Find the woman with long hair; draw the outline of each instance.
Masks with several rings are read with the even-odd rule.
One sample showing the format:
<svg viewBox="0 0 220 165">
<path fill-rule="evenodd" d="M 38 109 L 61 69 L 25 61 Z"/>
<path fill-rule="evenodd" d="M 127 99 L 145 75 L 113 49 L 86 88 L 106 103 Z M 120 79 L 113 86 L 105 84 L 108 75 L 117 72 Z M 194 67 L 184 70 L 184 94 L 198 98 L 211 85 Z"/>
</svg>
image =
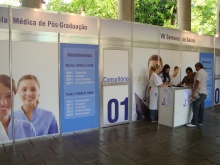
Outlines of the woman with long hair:
<svg viewBox="0 0 220 165">
<path fill-rule="evenodd" d="M 2 135 L 1 137 L 0 135 L 0 141 L 4 141 L 7 140 L 7 136 L 8 136 L 8 140 L 13 140 L 12 127 L 11 109 L 12 101 L 12 95 L 15 95 L 17 91 L 16 88 L 14 80 L 12 80 L 12 86 L 11 84 L 11 80 L 9 76 L 2 74 L 0 76 L 0 120 L 1 130 L 0 134 L 4 135 L 4 140 Z M 19 119 L 14 119 L 14 135 L 15 139 L 18 139 L 32 137 L 36 136 L 36 132 L 35 129 L 31 123 L 27 121 L 17 120 Z M 11 85 L 12 87 L 12 93 L 11 90 Z"/>
<path fill-rule="evenodd" d="M 160 71 L 160 66 L 157 64 L 155 64 L 155 65 L 151 67 L 150 84 L 151 89 L 150 92 L 150 105 L 149 103 L 150 114 L 151 122 L 153 123 L 157 123 L 158 117 L 158 91 L 159 87 L 163 87 L 168 86 L 172 83 L 163 84 L 162 80 L 158 75 Z"/>
<path fill-rule="evenodd" d="M 170 83 L 171 79 L 169 72 L 170 72 L 170 66 L 167 64 L 165 64 L 162 70 L 159 75 L 161 77 L 163 84 L 167 84 Z"/>
<path fill-rule="evenodd" d="M 16 111 L 15 112 L 15 118 L 27 121 L 30 121 L 34 126 L 36 130 L 37 136 L 58 133 L 58 127 L 57 122 L 53 113 L 49 111 L 39 107 L 40 86 L 40 83 L 36 76 L 29 74 L 30 75 L 25 75 L 19 79 L 18 84 L 18 93 L 23 104 L 20 110 Z"/>
</svg>

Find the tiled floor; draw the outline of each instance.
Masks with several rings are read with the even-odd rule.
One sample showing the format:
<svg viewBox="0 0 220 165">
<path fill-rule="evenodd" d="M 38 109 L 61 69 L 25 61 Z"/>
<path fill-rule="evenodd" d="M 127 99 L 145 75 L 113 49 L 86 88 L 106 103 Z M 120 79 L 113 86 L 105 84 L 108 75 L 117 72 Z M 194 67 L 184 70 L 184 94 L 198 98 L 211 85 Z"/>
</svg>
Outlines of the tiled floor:
<svg viewBox="0 0 220 165">
<path fill-rule="evenodd" d="M 62 137 L 46 137 L 38 139 L 33 139 L 28 141 L 18 142 L 15 145 L 9 144 L 0 145 L 0 165 L 13 164 L 20 164 L 24 165 L 28 164 L 33 165 L 54 165 L 58 164 L 67 165 L 79 164 L 88 165 L 132 165 L 134 164 L 147 165 L 213 165 L 220 164 L 220 107 L 216 107 L 211 110 L 206 110 L 204 122 L 203 126 L 199 126 L 196 128 L 188 128 L 184 126 L 173 129 L 165 127 L 160 127 L 160 130 L 157 130 L 157 126 L 145 120 L 123 125 L 106 128 L 99 130 L 95 130 L 67 135 Z"/>
</svg>

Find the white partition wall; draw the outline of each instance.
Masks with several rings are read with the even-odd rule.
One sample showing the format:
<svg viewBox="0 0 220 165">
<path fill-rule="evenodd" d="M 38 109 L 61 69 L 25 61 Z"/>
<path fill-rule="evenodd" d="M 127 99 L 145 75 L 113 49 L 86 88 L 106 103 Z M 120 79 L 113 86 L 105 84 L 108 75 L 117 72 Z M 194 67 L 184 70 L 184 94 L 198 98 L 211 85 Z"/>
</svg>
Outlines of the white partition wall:
<svg viewBox="0 0 220 165">
<path fill-rule="evenodd" d="M 215 63 L 215 83 L 214 98 L 214 105 L 216 105 L 220 104 L 220 56 L 216 56 Z"/>
<path fill-rule="evenodd" d="M 181 54 L 181 61 L 182 59 L 181 68 L 181 81 L 186 75 L 186 69 L 187 67 L 191 67 L 194 72 L 195 72 L 195 62 L 196 64 L 199 60 L 199 54 L 200 53 L 196 52 L 182 51 Z"/>
<path fill-rule="evenodd" d="M 103 126 L 105 126 L 119 123 L 128 122 L 129 118 L 128 114 L 129 112 L 128 106 L 128 102 L 129 84 L 128 86 L 129 79 L 128 70 L 129 54 L 129 50 L 112 50 L 104 49 L 103 60 Z"/>
<path fill-rule="evenodd" d="M 100 57 L 100 80 L 101 86 L 102 102 L 100 107 L 101 113 L 101 126 L 103 127 L 125 123 L 129 122 L 130 115 L 130 111 L 129 104 L 131 100 L 130 95 L 130 86 L 129 82 L 131 81 L 130 74 L 130 55 L 132 27 L 132 24 L 128 22 L 122 22 L 117 20 L 113 20 L 101 19 L 100 22 Z"/>
<path fill-rule="evenodd" d="M 139 120 L 145 117 L 149 118 L 148 97 L 149 92 L 147 89 L 149 82 L 149 70 L 152 65 L 156 63 L 163 67 L 166 63 L 171 66 L 170 75 L 172 76 L 174 72 L 174 67 L 178 67 L 179 71 L 177 75 L 173 77 L 172 82 L 174 85 L 181 81 L 185 74 L 185 69 L 190 66 L 194 70 L 195 63 L 199 61 L 205 63 L 209 62 L 208 71 L 215 76 L 215 82 L 211 81 L 213 77 L 210 78 L 209 85 L 209 91 L 213 92 L 214 100 L 210 97 L 209 102 L 209 106 L 215 105 L 219 104 L 219 86 L 220 39 L 179 30 L 137 23 L 83 16 L 66 13 L 47 12 L 34 9 L 0 6 L 0 75 L 7 75 L 9 79 L 9 86 L 12 87 L 13 79 L 18 89 L 17 94 L 13 97 L 13 92 L 8 88 L 11 96 L 9 101 L 13 100 L 14 104 L 10 103 L 11 109 L 14 113 L 10 114 L 13 122 L 8 134 L 3 134 L 10 138 L 4 140 L 0 139 L 0 142 L 30 138 L 55 134 L 71 133 L 75 131 L 89 130 Z M 41 125 L 34 122 L 31 116 L 26 116 L 24 110 L 32 104 L 37 110 L 31 112 L 40 112 L 33 115 L 42 120 Z M 25 120 L 31 134 L 27 135 L 22 135 L 17 132 L 19 125 L 24 125 L 21 120 Z M 25 92 L 28 88 L 34 90 L 29 92 L 29 98 Z M 213 62 L 215 58 L 215 74 L 212 68 Z M 0 129 L 0 133 L 6 133 L 5 129 Z M 47 124 L 52 122 L 52 127 Z M 217 50 L 213 53 L 214 48 Z M 12 133 L 14 128 L 15 134 Z"/>
<path fill-rule="evenodd" d="M 149 97 L 147 89 L 149 82 L 149 73 L 150 67 L 156 63 L 160 64 L 161 66 L 161 62 L 159 56 L 159 48 L 158 50 L 159 45 L 158 41 L 159 37 L 158 31 L 159 29 L 158 27 L 149 25 L 141 24 L 137 24 L 137 23 L 133 25 L 133 42 L 132 63 L 132 73 L 133 77 L 132 82 L 132 121 L 140 120 L 144 117 L 150 118 L 149 117 Z M 146 97 L 146 99 L 142 98 Z"/>
</svg>

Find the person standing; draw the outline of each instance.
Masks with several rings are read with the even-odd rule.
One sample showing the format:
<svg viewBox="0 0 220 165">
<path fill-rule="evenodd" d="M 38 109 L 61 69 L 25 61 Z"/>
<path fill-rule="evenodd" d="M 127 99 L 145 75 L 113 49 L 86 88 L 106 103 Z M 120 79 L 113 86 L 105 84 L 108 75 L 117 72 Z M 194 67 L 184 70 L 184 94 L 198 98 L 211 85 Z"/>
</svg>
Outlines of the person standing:
<svg viewBox="0 0 220 165">
<path fill-rule="evenodd" d="M 205 71 L 203 66 L 202 63 L 199 62 L 195 64 L 195 68 L 197 72 L 195 77 L 193 86 L 192 91 L 192 98 L 195 98 L 195 100 L 192 104 L 193 112 L 193 116 L 191 121 L 192 122 L 186 125 L 189 127 L 196 127 L 197 125 L 197 124 L 201 126 L 203 122 L 204 112 L 204 101 L 207 97 L 207 83 L 208 75 L 206 71 Z M 199 96 L 200 97 L 196 97 L 197 93 Z"/>
<path fill-rule="evenodd" d="M 157 123 L 158 117 L 158 87 L 162 87 L 166 86 L 171 85 L 171 83 L 163 84 L 162 80 L 158 75 L 160 71 L 160 66 L 157 64 L 155 64 L 155 65 L 151 67 L 150 74 L 150 101 L 149 105 L 150 113 L 151 122 L 153 123 Z"/>
</svg>

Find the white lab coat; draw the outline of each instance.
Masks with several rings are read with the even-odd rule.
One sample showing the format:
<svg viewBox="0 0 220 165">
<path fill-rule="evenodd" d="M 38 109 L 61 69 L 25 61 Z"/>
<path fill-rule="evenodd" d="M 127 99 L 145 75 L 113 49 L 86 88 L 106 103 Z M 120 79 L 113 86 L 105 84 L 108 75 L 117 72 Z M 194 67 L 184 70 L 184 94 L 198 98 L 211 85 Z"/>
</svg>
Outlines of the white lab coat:
<svg viewBox="0 0 220 165">
<path fill-rule="evenodd" d="M 150 100 L 149 109 L 152 110 L 157 110 L 158 108 L 158 86 L 162 84 L 163 84 L 161 77 L 160 77 L 154 72 L 153 72 L 150 78 L 150 85 L 151 89 L 150 92 Z"/>
</svg>

